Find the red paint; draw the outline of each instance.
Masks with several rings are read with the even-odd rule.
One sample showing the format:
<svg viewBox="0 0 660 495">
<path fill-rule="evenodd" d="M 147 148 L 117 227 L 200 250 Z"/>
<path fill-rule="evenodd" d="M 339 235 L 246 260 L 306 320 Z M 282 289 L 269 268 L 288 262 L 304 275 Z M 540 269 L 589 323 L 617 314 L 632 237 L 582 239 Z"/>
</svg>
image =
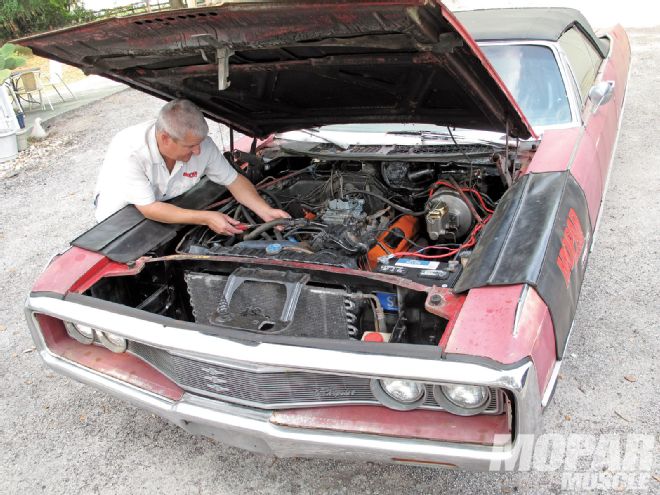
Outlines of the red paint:
<svg viewBox="0 0 660 495">
<path fill-rule="evenodd" d="M 579 218 L 572 207 L 567 216 L 565 229 L 562 237 L 561 246 L 556 262 L 563 275 L 567 287 L 569 286 L 571 273 L 576 266 L 582 253 L 585 243 L 585 238 L 580 223 Z"/>
<path fill-rule="evenodd" d="M 536 319 L 539 323 L 539 327 L 538 334 L 532 349 L 532 360 L 535 366 L 539 387 L 539 391 L 542 397 L 550 381 L 554 366 L 557 360 L 556 353 L 556 344 L 552 320 L 550 313 L 548 309 L 535 291 L 531 291 L 528 297 L 533 297 L 537 299 L 536 304 L 543 307 L 542 315 L 537 316 Z"/>
<path fill-rule="evenodd" d="M 544 132 L 542 140 L 529 165 L 522 174 L 535 173 L 554 172 L 567 170 L 571 162 L 571 157 L 574 151 L 576 143 L 583 131 L 581 127 L 575 127 L 566 129 L 548 130 Z"/>
<path fill-rule="evenodd" d="M 571 173 L 583 191 L 586 199 L 591 227 L 595 224 L 595 220 L 599 212 L 602 195 L 603 178 L 601 176 L 600 168 L 596 161 L 597 153 L 593 138 L 585 133 L 576 150 L 575 158 L 570 167 Z"/>
<path fill-rule="evenodd" d="M 425 303 L 425 308 L 428 312 L 449 320 L 457 316 L 465 300 L 465 294 L 457 294 L 450 290 L 440 287 L 434 286 L 428 290 L 428 294 Z"/>
<path fill-rule="evenodd" d="M 517 328 L 515 328 L 515 319 L 523 289 L 522 285 L 477 288 L 470 290 L 452 331 L 442 349 L 447 353 L 452 353 L 483 357 L 505 364 L 512 364 L 531 356 L 536 369 L 539 387 L 541 391 L 545 388 L 556 358 L 554 331 L 548 308 L 534 289 L 530 287 L 520 310 Z"/>
<path fill-rule="evenodd" d="M 37 314 L 36 318 L 47 346 L 52 353 L 90 369 L 175 401 L 181 399 L 183 390 L 161 373 L 148 364 L 131 354 L 125 353 L 114 353 L 105 348 L 94 345 L 87 345 L 80 343 L 68 336 L 61 320 L 42 314 Z"/>
<path fill-rule="evenodd" d="M 480 415 L 463 417 L 440 411 L 417 410 L 411 411 L 396 411 L 380 406 L 338 406 L 322 408 L 295 409 L 273 412 L 270 421 L 275 424 L 290 427 L 369 434 L 392 437 L 423 439 L 432 441 L 487 445 L 493 445 L 497 441 L 504 443 L 501 436 L 496 440 L 496 435 L 510 435 L 507 414 L 495 415 Z"/>
<path fill-rule="evenodd" d="M 512 334 L 514 326 L 515 313 L 522 290 L 522 285 L 484 287 L 470 290 L 451 332 L 443 349 L 448 354 L 454 353 L 484 357 L 506 364 L 514 363 L 530 354 L 531 347 L 527 342 L 513 338 Z"/>
<path fill-rule="evenodd" d="M 135 268 L 130 268 L 126 265 L 114 262 L 100 254 L 76 247 L 72 247 L 66 252 L 54 259 L 34 284 L 31 292 L 51 292 L 64 295 L 69 292 L 83 292 L 104 276 L 128 275 L 139 272 L 143 265 L 139 262 Z"/>
<path fill-rule="evenodd" d="M 527 346 L 536 370 L 539 392 L 542 394 L 550 378 L 556 358 L 556 354 L 554 328 L 549 310 L 534 288 L 530 288 L 527 293 L 520 314 L 518 325 L 518 333 L 516 337 L 522 343 L 518 347 Z"/>
</svg>

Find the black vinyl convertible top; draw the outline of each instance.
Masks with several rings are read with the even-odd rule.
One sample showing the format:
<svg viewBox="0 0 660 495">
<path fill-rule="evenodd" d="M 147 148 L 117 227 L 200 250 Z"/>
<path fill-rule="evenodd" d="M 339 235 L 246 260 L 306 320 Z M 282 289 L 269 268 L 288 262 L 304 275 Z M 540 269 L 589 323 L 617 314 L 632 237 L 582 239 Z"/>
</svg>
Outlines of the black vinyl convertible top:
<svg viewBox="0 0 660 495">
<path fill-rule="evenodd" d="M 454 12 L 459 21 L 465 26 L 472 37 L 477 41 L 534 40 L 557 41 L 562 34 L 575 25 L 585 34 L 603 57 L 607 55 L 608 48 L 607 43 L 597 37 L 586 18 L 577 10 L 569 8 L 504 8 L 500 9 L 488 9 Z"/>
</svg>

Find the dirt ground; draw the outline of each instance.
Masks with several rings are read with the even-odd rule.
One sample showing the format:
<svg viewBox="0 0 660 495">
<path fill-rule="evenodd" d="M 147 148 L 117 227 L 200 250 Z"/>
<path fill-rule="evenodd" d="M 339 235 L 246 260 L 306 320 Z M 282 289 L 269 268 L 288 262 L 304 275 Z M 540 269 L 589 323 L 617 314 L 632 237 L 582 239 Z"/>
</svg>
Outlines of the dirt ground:
<svg viewBox="0 0 660 495">
<path fill-rule="evenodd" d="M 133 91 L 126 91 L 52 120 L 51 136 L 14 164 L 0 167 L 0 461 L 0 494 L 170 493 L 174 494 L 377 493 L 477 493 L 482 494 L 559 493 L 560 472 L 500 474 L 441 471 L 424 468 L 322 460 L 264 458 L 191 435 L 152 415 L 46 370 L 34 350 L 21 308 L 29 288 L 52 254 L 67 247 L 69 241 L 93 225 L 92 192 L 104 151 L 113 133 L 129 125 L 155 116 L 161 102 Z M 633 68 L 624 120 L 599 235 L 591 256 L 571 341 L 553 402 L 543 414 L 546 433 L 659 433 L 658 337 L 660 280 L 660 169 L 657 165 L 660 143 L 656 136 L 660 111 L 656 98 L 660 91 L 660 30 L 632 30 Z M 649 492 L 660 493 L 656 440 L 656 460 Z"/>
</svg>

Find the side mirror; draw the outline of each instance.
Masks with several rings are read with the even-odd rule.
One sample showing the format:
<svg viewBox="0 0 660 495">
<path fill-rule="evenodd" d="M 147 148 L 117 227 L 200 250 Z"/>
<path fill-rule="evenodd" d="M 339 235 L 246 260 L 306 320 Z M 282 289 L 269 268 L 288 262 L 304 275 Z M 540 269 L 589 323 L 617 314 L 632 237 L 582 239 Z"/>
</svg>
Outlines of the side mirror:
<svg viewBox="0 0 660 495">
<path fill-rule="evenodd" d="M 596 113 L 595 112 L 600 106 L 605 104 L 610 101 L 614 93 L 615 81 L 602 81 L 591 88 L 588 94 L 588 98 L 592 103 L 592 112 Z"/>
</svg>

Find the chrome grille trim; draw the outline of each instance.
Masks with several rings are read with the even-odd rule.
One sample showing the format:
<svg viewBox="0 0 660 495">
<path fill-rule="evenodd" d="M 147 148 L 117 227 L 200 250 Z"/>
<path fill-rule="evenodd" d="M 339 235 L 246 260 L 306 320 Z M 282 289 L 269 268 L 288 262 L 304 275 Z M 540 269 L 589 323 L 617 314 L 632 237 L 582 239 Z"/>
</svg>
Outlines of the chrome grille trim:
<svg viewBox="0 0 660 495">
<path fill-rule="evenodd" d="M 282 409 L 325 406 L 348 405 L 381 405 L 371 391 L 369 378 L 354 376 L 288 370 L 241 363 L 213 363 L 182 356 L 154 347 L 130 341 L 128 351 L 149 363 L 187 392 L 247 406 L 263 409 Z M 484 414 L 500 414 L 503 410 L 502 392 L 491 388 L 491 400 Z M 426 385 L 426 397 L 419 409 L 444 410 L 433 400 L 432 385 Z"/>
</svg>

